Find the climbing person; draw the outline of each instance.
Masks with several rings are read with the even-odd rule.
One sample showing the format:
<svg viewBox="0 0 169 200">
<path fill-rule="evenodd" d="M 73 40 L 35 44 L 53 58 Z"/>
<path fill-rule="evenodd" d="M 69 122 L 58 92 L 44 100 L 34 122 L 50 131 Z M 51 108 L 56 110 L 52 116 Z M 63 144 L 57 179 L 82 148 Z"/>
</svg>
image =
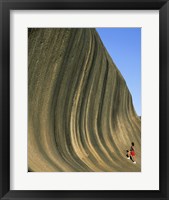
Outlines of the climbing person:
<svg viewBox="0 0 169 200">
<path fill-rule="evenodd" d="M 130 150 L 126 150 L 127 154 L 126 153 L 127 159 L 131 159 L 134 165 L 135 164 L 136 164 L 135 158 L 136 152 L 135 154 L 134 142 L 132 142 L 131 145 Z"/>
</svg>

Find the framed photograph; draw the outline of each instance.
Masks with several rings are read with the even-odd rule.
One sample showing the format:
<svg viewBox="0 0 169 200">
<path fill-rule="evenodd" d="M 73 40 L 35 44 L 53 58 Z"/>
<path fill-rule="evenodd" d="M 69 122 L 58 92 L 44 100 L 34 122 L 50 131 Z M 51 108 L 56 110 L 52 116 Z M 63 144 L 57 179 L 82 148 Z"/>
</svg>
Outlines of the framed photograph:
<svg viewBox="0 0 169 200">
<path fill-rule="evenodd" d="M 112 0 L 104 2 L 103 0 L 87 1 L 27 0 L 17 0 L 5 1 L 1 0 L 0 36 L 1 46 L 0 58 L 1 62 L 0 68 L 1 82 L 0 125 L 1 129 L 0 136 L 1 147 L 0 152 L 0 199 L 62 199 L 66 198 L 89 199 L 128 199 L 132 198 L 147 199 L 168 199 L 168 154 L 168 79 L 168 42 L 169 4 L 167 0 L 162 1 L 154 0 L 144 2 L 140 1 L 116 1 Z"/>
</svg>

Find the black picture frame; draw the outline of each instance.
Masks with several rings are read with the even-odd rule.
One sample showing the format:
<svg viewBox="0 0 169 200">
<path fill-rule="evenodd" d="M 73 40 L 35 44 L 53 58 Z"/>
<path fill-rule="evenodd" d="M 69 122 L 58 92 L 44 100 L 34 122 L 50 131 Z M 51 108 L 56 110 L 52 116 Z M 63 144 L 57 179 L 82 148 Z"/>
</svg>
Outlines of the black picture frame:
<svg viewBox="0 0 169 200">
<path fill-rule="evenodd" d="M 103 199 L 107 198 L 112 199 L 129 199 L 133 198 L 144 199 L 169 199 L 169 174 L 167 168 L 169 165 L 169 143 L 168 139 L 169 135 L 169 126 L 167 122 L 169 121 L 169 76 L 169 54 L 169 4 L 168 0 L 101 0 L 0 0 L 0 42 L 1 46 L 0 51 L 0 122 L 0 198 L 3 199 L 73 199 L 97 199 L 95 198 Z M 160 85 L 160 102 L 159 121 L 160 127 L 159 131 L 160 137 L 160 184 L 160 190 L 150 190 L 142 191 L 144 190 L 132 191 L 108 191 L 104 190 L 98 191 L 35 191 L 25 190 L 27 191 L 10 190 L 10 10 L 56 10 L 65 9 L 75 9 L 113 10 L 159 10 L 160 18 L 160 67 L 159 71 Z"/>
</svg>

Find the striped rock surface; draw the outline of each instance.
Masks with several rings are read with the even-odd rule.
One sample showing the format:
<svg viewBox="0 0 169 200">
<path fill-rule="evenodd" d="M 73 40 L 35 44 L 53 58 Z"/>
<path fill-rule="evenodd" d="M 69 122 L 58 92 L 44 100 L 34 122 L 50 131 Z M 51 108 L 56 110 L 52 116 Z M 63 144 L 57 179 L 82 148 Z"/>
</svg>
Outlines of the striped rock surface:
<svg viewBox="0 0 169 200">
<path fill-rule="evenodd" d="M 28 42 L 28 141 L 28 163 L 29 171 L 44 172 L 109 172 L 114 172 L 141 171 L 141 123 L 140 119 L 136 114 L 132 102 L 132 98 L 125 81 L 106 50 L 95 29 L 57 28 L 53 28 L 45 29 L 41 28 L 39 29 L 29 29 Z M 136 158 L 137 164 L 133 164 L 131 160 L 126 160 L 126 149 L 130 148 L 131 142 L 135 142 Z"/>
</svg>

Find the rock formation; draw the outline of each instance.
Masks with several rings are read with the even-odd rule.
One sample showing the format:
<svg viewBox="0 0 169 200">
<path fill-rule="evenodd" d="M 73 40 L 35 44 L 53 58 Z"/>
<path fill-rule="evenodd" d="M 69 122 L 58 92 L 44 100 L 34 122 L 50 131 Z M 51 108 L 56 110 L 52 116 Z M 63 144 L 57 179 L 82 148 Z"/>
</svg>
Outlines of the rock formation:
<svg viewBox="0 0 169 200">
<path fill-rule="evenodd" d="M 106 50 L 95 29 L 87 28 L 80 29 L 80 28 L 41 28 L 37 29 L 29 29 L 28 40 L 28 163 L 29 171 L 44 172 L 66 172 L 64 171 L 73 172 L 114 172 L 141 171 L 141 123 L 140 119 L 136 114 L 132 102 L 132 98 L 125 81 Z M 127 160 L 125 156 L 126 150 L 130 148 L 131 142 L 135 142 L 136 157 L 137 164 L 134 165 L 131 160 Z"/>
</svg>

